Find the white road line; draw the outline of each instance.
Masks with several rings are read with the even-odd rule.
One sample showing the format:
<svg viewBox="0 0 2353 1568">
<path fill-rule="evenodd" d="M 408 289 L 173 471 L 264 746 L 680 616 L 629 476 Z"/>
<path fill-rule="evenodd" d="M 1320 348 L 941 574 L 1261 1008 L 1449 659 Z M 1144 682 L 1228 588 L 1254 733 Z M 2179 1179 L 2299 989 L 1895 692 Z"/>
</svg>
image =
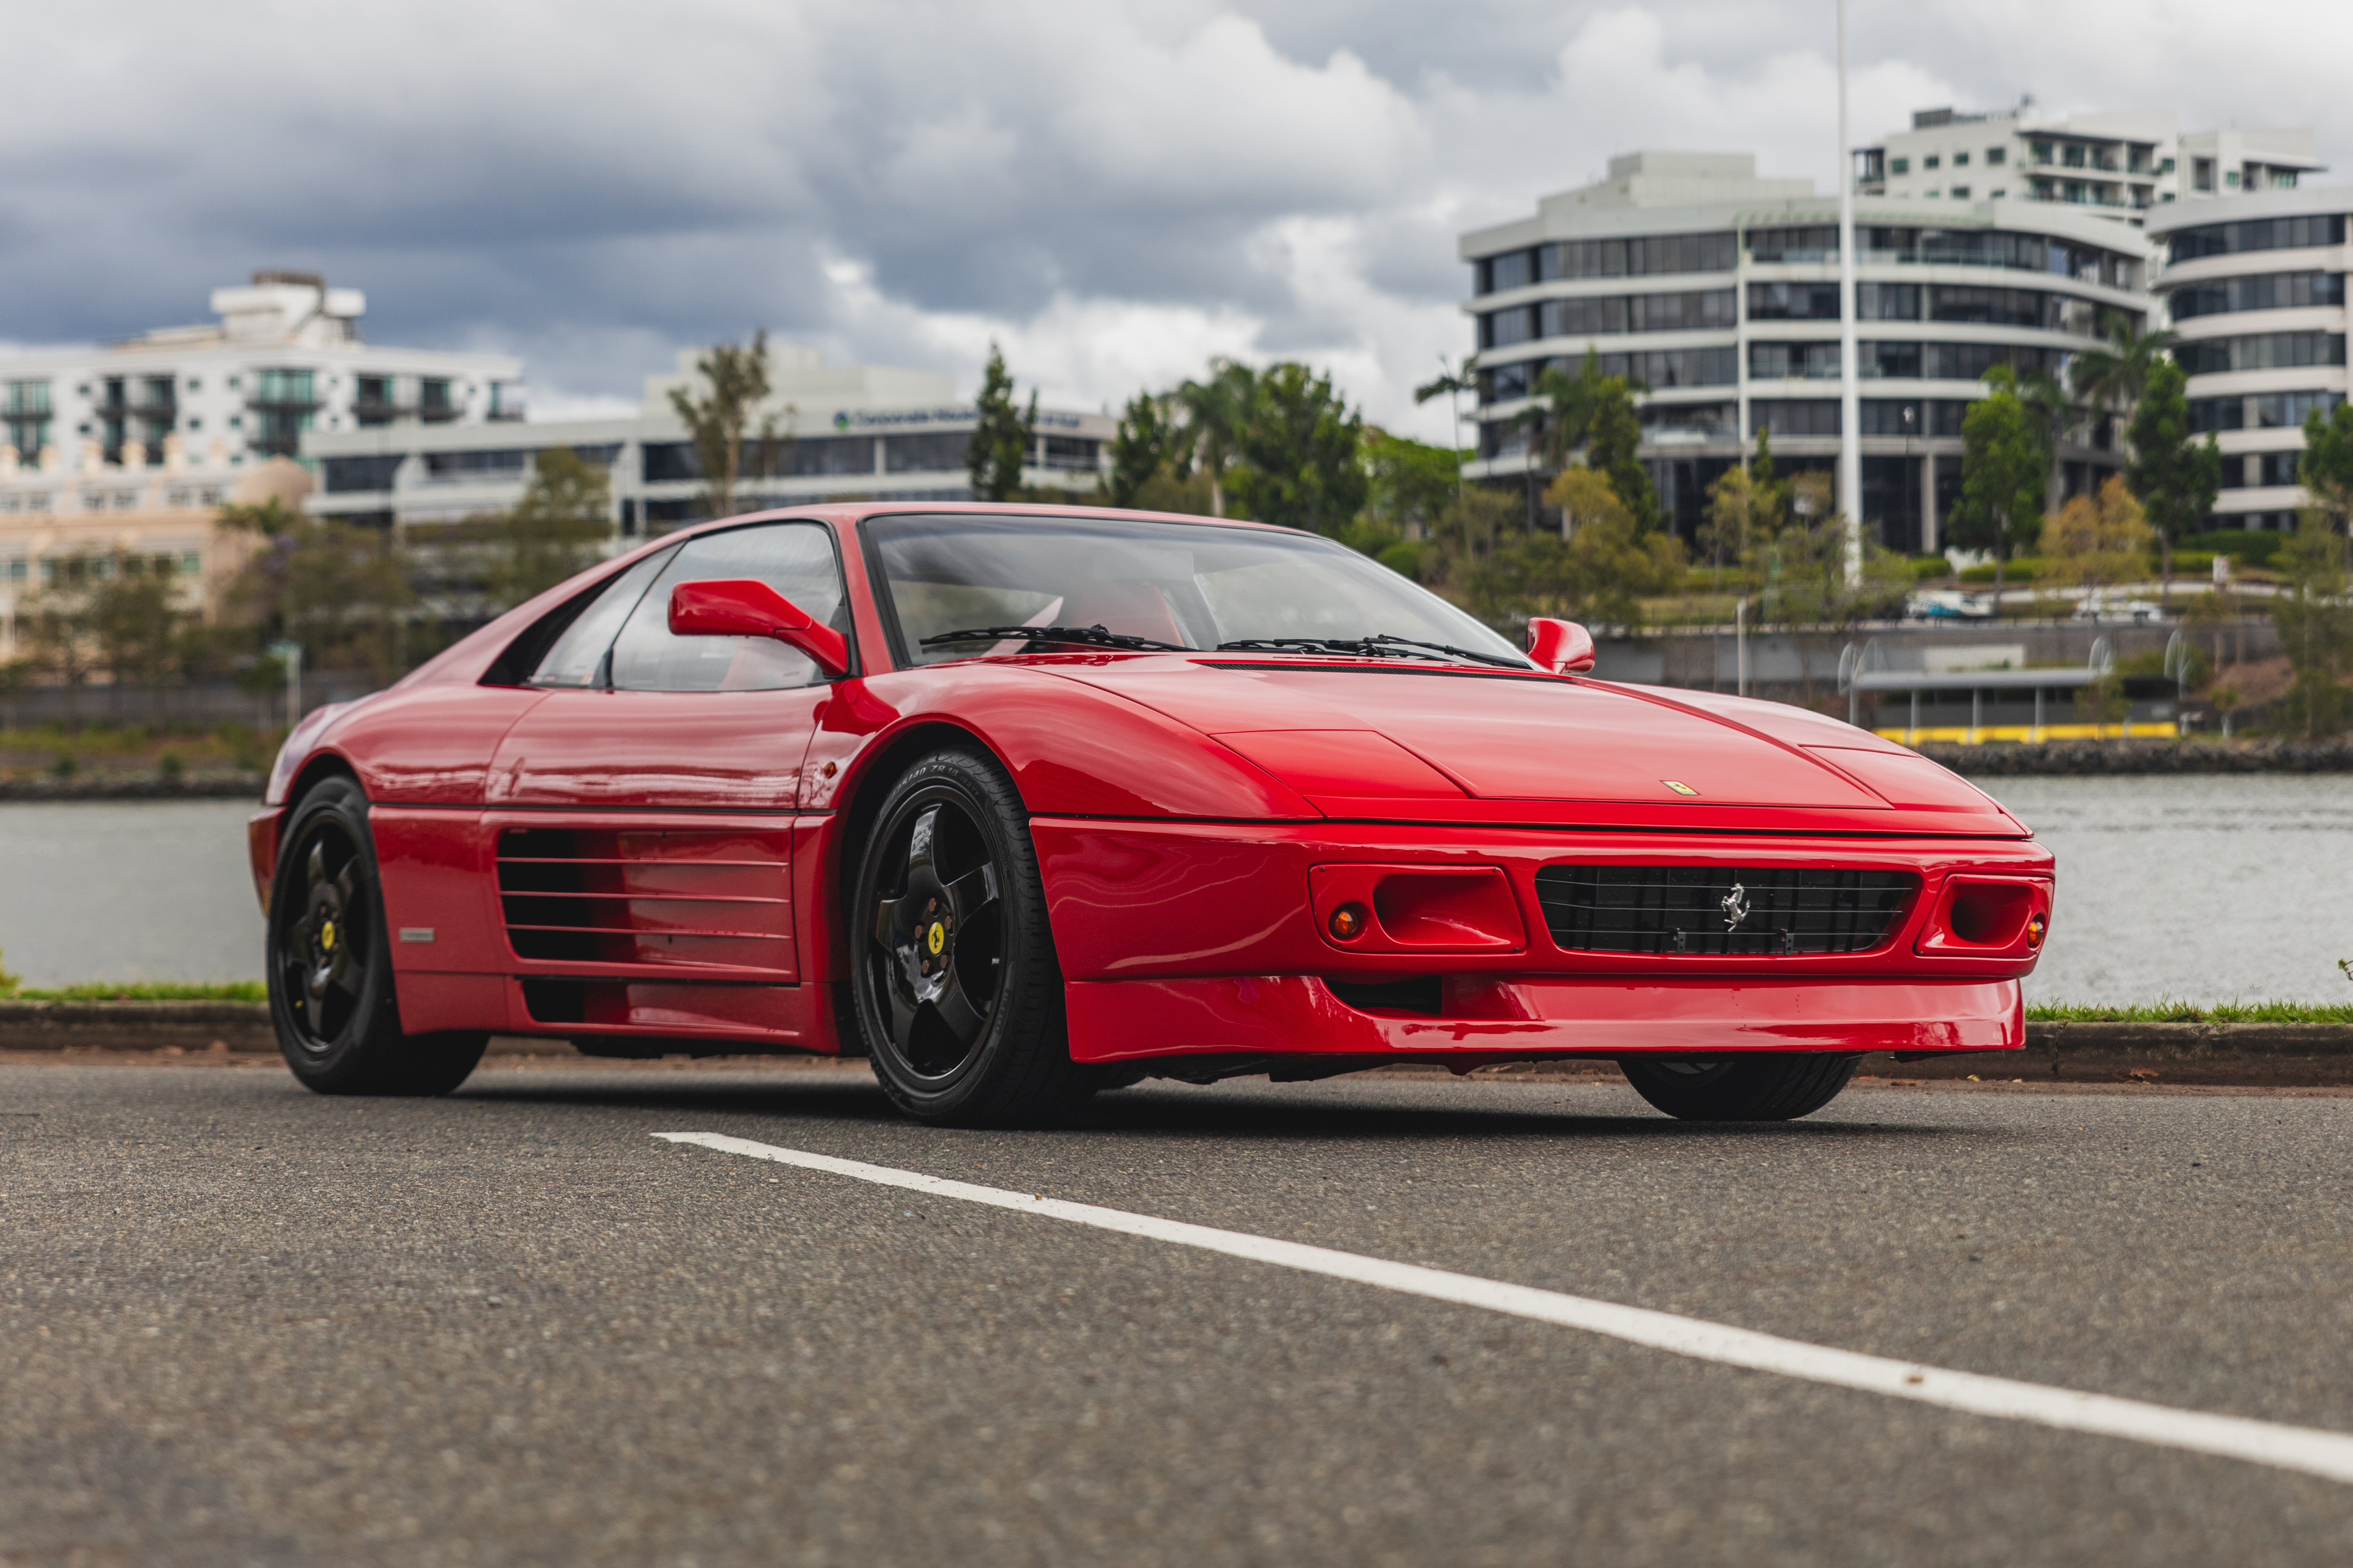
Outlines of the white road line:
<svg viewBox="0 0 2353 1568">
<path fill-rule="evenodd" d="M 2353 1435 L 2184 1410 L 1822 1347 L 1699 1320 L 1306 1245 L 965 1183 L 713 1133 L 673 1131 L 658 1138 L 917 1192 L 1042 1216 L 1574 1328 L 1672 1353 L 1963 1411 L 2219 1456 L 2353 1483 Z"/>
</svg>

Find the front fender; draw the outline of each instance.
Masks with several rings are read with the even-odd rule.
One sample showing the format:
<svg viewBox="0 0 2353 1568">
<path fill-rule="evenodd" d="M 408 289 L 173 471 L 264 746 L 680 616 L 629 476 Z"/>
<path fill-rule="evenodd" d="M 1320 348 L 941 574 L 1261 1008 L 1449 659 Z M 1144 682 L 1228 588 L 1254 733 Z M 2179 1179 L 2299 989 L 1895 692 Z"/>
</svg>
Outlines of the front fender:
<svg viewBox="0 0 2353 1568">
<path fill-rule="evenodd" d="M 803 773 L 802 809 L 828 812 L 849 798 L 871 758 L 884 753 L 893 737 L 921 725 L 946 723 L 973 734 L 1005 764 L 1031 813 L 1052 816 L 1212 820 L 1321 820 L 1322 815 L 1287 784 L 1201 732 L 1132 700 L 1035 667 L 992 661 L 842 681 L 823 708 Z"/>
</svg>

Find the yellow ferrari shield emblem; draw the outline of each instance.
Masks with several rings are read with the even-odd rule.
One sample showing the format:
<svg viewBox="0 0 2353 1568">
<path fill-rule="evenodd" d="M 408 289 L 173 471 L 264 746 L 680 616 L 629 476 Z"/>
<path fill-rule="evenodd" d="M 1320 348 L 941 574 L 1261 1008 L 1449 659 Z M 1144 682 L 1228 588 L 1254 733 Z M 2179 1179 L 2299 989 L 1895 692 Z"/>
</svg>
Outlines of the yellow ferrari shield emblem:
<svg viewBox="0 0 2353 1568">
<path fill-rule="evenodd" d="M 334 922 L 331 920 L 323 925 L 321 934 L 322 946 L 323 950 L 332 952 L 334 946 L 336 935 Z"/>
<path fill-rule="evenodd" d="M 943 923 L 934 921 L 929 928 L 927 941 L 930 952 L 934 955 L 941 954 L 944 944 L 944 931 Z"/>
<path fill-rule="evenodd" d="M 1700 792 L 1684 783 L 1675 780 L 1668 779 L 1660 781 L 1672 792 L 1684 796 L 1697 796 Z"/>
</svg>

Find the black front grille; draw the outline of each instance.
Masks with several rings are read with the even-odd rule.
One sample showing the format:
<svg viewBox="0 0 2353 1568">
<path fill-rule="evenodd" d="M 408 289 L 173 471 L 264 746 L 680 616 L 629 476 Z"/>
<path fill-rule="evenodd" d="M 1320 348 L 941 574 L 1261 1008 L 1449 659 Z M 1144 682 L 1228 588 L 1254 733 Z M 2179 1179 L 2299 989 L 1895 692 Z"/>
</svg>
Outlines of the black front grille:
<svg viewBox="0 0 2353 1568">
<path fill-rule="evenodd" d="M 1544 867 L 1535 881 L 1550 933 L 1562 950 L 1659 955 L 1781 956 L 1862 952 L 1882 945 L 1918 885 L 1916 875 L 1894 871 L 1615 865 Z"/>
</svg>

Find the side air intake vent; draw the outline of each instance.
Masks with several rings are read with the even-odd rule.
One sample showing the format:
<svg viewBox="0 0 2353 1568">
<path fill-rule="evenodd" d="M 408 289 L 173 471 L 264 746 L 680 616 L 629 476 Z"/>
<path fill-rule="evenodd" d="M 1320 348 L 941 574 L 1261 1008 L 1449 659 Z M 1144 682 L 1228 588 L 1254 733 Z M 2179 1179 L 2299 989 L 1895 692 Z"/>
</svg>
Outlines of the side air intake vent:
<svg viewBox="0 0 2353 1568">
<path fill-rule="evenodd" d="M 732 972 L 757 971 L 762 978 L 791 979 L 794 965 L 785 835 L 752 832 L 516 828 L 500 834 L 496 873 L 506 928 L 516 956 L 528 960 Z"/>
<path fill-rule="evenodd" d="M 1568 951 L 1658 955 L 1781 956 L 1859 953 L 1883 946 L 1919 884 L 1916 875 L 1894 871 L 1611 865 L 1544 867 L 1535 879 L 1548 929 L 1556 945 Z"/>
</svg>

